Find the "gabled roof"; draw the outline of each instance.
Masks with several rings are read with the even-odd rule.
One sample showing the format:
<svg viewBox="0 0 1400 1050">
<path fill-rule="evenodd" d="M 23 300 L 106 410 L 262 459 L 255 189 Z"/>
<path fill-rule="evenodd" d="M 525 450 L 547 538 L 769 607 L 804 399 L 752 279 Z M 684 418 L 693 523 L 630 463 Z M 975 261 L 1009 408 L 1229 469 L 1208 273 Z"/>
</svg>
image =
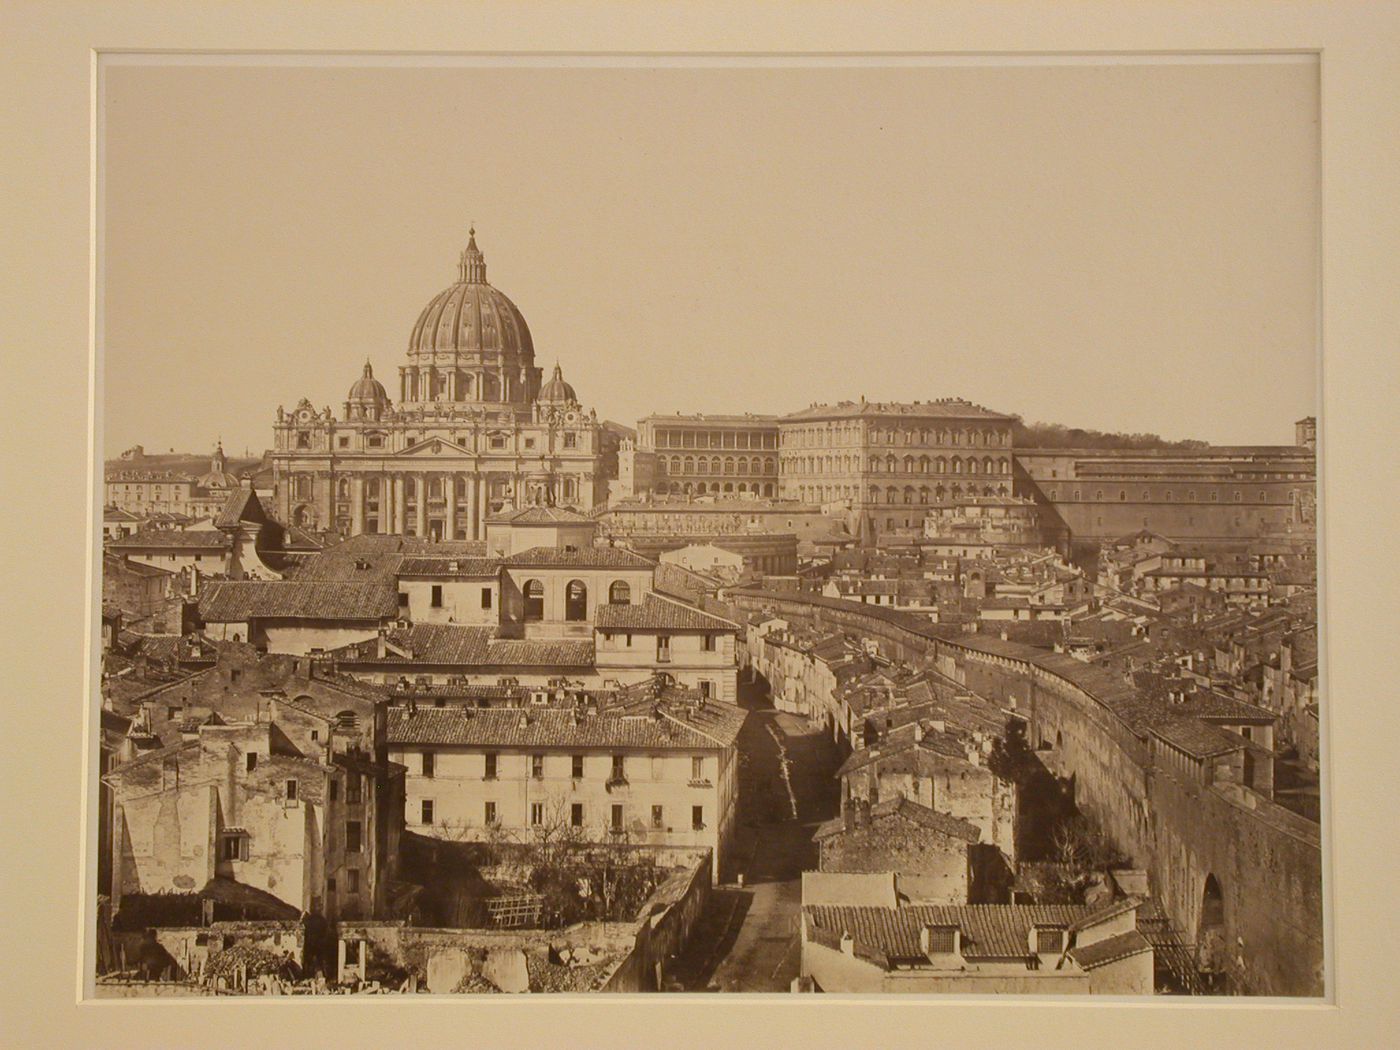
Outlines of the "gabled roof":
<svg viewBox="0 0 1400 1050">
<path fill-rule="evenodd" d="M 976 825 L 957 817 L 937 811 L 907 798 L 899 796 L 871 806 L 870 814 L 871 824 L 847 829 L 842 818 L 836 818 L 821 825 L 813 837 L 816 842 L 836 838 L 848 832 L 856 833 L 866 831 L 877 823 L 891 821 L 908 822 L 935 833 L 974 844 L 981 838 L 981 831 Z"/>
<path fill-rule="evenodd" d="M 573 509 L 565 507 L 534 505 L 489 516 L 488 523 L 508 523 L 514 525 L 582 525 L 594 523 L 594 519 Z"/>
<path fill-rule="evenodd" d="M 142 530 L 130 536 L 111 541 L 107 546 L 112 550 L 135 550 L 155 548 L 168 549 L 180 548 L 207 551 L 220 551 L 228 548 L 231 543 L 230 537 L 219 530 L 195 530 L 158 529 L 154 530 Z"/>
<path fill-rule="evenodd" d="M 840 935 L 847 931 L 857 943 L 880 949 L 892 959 L 920 959 L 926 957 L 920 946 L 920 932 L 925 925 L 953 925 L 961 929 L 962 953 L 966 959 L 1024 959 L 1030 954 L 1029 937 L 1032 926 L 1068 927 L 1091 909 L 1084 905 L 1038 905 L 976 904 L 972 905 L 915 905 L 893 909 L 871 906 L 810 905 L 803 909 L 817 927 Z"/>
<path fill-rule="evenodd" d="M 504 564 L 509 567 L 650 569 L 655 567 L 655 562 L 625 548 L 617 547 L 557 547 L 539 546 L 518 552 L 504 559 Z"/>
<path fill-rule="evenodd" d="M 594 645 L 592 639 L 503 639 L 495 637 L 495 627 L 469 625 L 417 623 L 406 628 L 391 630 L 386 635 L 386 651 L 383 657 L 378 656 L 378 638 L 341 647 L 333 653 L 338 660 L 409 669 L 419 665 L 474 667 L 559 666 L 591 669 L 594 663 Z"/>
<path fill-rule="evenodd" d="M 397 573 L 398 577 L 421 576 L 450 576 L 460 578 L 495 578 L 499 572 L 501 562 L 499 558 L 404 556 L 398 566 Z"/>
<path fill-rule="evenodd" d="M 206 622 L 241 622 L 255 618 L 378 621 L 394 618 L 398 612 L 397 588 L 391 582 L 350 583 L 334 582 L 241 580 L 237 581 L 214 581 L 206 585 L 199 602 L 199 616 Z"/>
<path fill-rule="evenodd" d="M 237 528 L 241 523 L 262 524 L 268 520 L 263 508 L 252 488 L 240 486 L 234 489 L 213 522 L 216 528 L 223 529 Z"/>
<path fill-rule="evenodd" d="M 664 630 L 734 632 L 739 630 L 739 625 L 729 620 L 718 617 L 671 599 L 647 593 L 640 604 L 617 605 L 607 604 L 598 606 L 595 613 L 595 625 L 598 630 Z"/>
</svg>

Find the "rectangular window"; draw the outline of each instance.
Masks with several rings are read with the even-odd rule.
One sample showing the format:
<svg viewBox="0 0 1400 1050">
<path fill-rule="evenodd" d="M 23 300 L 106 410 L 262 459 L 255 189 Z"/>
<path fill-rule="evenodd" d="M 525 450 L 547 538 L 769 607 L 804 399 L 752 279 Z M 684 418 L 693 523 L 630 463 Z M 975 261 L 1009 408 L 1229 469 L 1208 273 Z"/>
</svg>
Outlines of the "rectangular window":
<svg viewBox="0 0 1400 1050">
<path fill-rule="evenodd" d="M 406 592 L 399 592 L 398 597 L 398 604 L 400 608 L 408 608 L 409 604 L 409 594 Z"/>
<path fill-rule="evenodd" d="M 653 829 L 660 830 L 664 828 L 664 813 L 663 806 L 659 805 L 652 805 L 652 812 L 651 825 Z"/>
<path fill-rule="evenodd" d="M 351 773 L 347 774 L 347 795 L 346 800 L 348 804 L 359 804 L 362 800 L 362 787 L 359 773 Z"/>
<path fill-rule="evenodd" d="M 1036 931 L 1036 953 L 1057 953 L 1062 950 L 1064 939 L 1064 930 L 1039 928 Z"/>
<path fill-rule="evenodd" d="M 346 852 L 359 852 L 362 848 L 362 825 L 360 821 L 346 821 Z"/>
<path fill-rule="evenodd" d="M 492 607 L 492 591 L 488 588 L 483 588 L 481 592 L 481 608 L 484 610 L 490 610 Z"/>
<path fill-rule="evenodd" d="M 343 448 L 349 448 L 349 437 L 344 435 L 343 435 L 338 437 L 338 447 Z"/>
<path fill-rule="evenodd" d="M 531 776 L 536 779 L 541 779 L 544 775 L 544 754 L 533 754 L 531 757 Z"/>
<path fill-rule="evenodd" d="M 691 779 L 695 781 L 700 781 L 705 779 L 704 760 L 704 756 L 694 756 L 692 759 L 692 766 Z"/>
<path fill-rule="evenodd" d="M 331 779 L 329 783 L 329 797 L 332 802 L 337 801 L 339 797 L 339 780 Z"/>
<path fill-rule="evenodd" d="M 623 827 L 623 805 L 614 803 L 611 807 L 610 826 L 611 830 L 616 831 L 621 831 Z"/>
<path fill-rule="evenodd" d="M 544 804 L 541 802 L 532 802 L 530 808 L 530 821 L 532 826 L 538 827 L 543 825 L 544 821 Z"/>
<path fill-rule="evenodd" d="M 294 779 L 288 779 L 286 783 L 285 797 L 288 802 L 292 802 L 297 801 L 298 795 L 298 782 Z"/>
<path fill-rule="evenodd" d="M 430 751 L 424 751 L 421 756 L 421 773 L 424 778 L 433 778 L 435 770 L 435 753 Z"/>
<path fill-rule="evenodd" d="M 431 607 L 436 608 L 441 608 L 443 600 L 443 590 L 442 585 L 435 584 L 431 586 Z"/>
<path fill-rule="evenodd" d="M 328 892 L 333 893 L 337 890 L 337 883 L 334 877 L 327 878 L 327 886 Z"/>
<path fill-rule="evenodd" d="M 670 641 L 670 637 L 665 635 L 658 635 L 657 640 L 657 650 L 656 657 L 658 662 L 669 662 L 671 657 Z"/>
<path fill-rule="evenodd" d="M 244 860 L 248 859 L 248 836 L 240 834 L 224 835 L 222 846 L 222 859 L 225 861 Z"/>
<path fill-rule="evenodd" d="M 495 801 L 486 801 L 484 804 L 484 818 L 485 822 L 488 826 L 497 824 L 497 805 Z"/>
<path fill-rule="evenodd" d="M 421 802 L 420 823 L 426 825 L 431 825 L 434 821 L 434 801 L 431 799 L 423 799 Z"/>
<path fill-rule="evenodd" d="M 255 770 L 257 765 L 257 752 L 249 752 L 246 756 L 246 770 L 250 772 Z"/>
<path fill-rule="evenodd" d="M 717 636 L 707 634 L 702 637 L 702 651 L 709 652 L 715 652 L 716 648 Z"/>
<path fill-rule="evenodd" d="M 489 752 L 484 755 L 485 761 L 485 768 L 484 777 L 487 779 L 493 779 L 497 778 L 498 760 L 497 753 Z"/>
<path fill-rule="evenodd" d="M 564 433 L 564 447 L 572 449 L 576 447 L 577 441 L 577 436 L 573 433 Z"/>
<path fill-rule="evenodd" d="M 692 806 L 692 826 L 694 830 L 703 830 L 705 826 L 703 814 L 703 806 Z"/>
<path fill-rule="evenodd" d="M 584 755 L 572 755 L 572 760 L 571 775 L 573 779 L 582 779 L 584 775 Z"/>
<path fill-rule="evenodd" d="M 360 873 L 358 869 L 348 869 L 346 873 L 347 881 L 347 893 L 353 895 L 358 895 L 360 891 Z"/>
<path fill-rule="evenodd" d="M 576 827 L 582 827 L 584 822 L 583 805 L 580 803 L 572 803 L 570 810 L 570 818 L 571 826 Z"/>
<path fill-rule="evenodd" d="M 622 755 L 613 755 L 611 767 L 611 779 L 616 780 L 620 780 L 625 779 L 625 757 Z"/>
<path fill-rule="evenodd" d="M 702 697 L 706 699 L 712 699 L 714 696 L 714 684 L 711 680 L 705 679 L 698 680 L 698 686 Z"/>
</svg>

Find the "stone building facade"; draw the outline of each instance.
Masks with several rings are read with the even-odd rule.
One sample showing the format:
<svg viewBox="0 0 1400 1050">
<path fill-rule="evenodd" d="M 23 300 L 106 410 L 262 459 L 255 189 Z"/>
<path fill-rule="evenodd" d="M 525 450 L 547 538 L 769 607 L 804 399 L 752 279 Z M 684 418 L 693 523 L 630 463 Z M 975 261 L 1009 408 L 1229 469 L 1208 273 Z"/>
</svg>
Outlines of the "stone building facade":
<svg viewBox="0 0 1400 1050">
<path fill-rule="evenodd" d="M 814 406 L 781 418 L 779 452 L 782 496 L 821 505 L 843 502 L 875 537 L 901 529 L 920 529 L 930 503 L 967 496 L 1010 495 L 1012 486 L 1012 417 L 957 399 L 907 403 L 876 403 L 863 401 Z"/>
<path fill-rule="evenodd" d="M 769 415 L 678 415 L 652 415 L 638 421 L 637 449 L 654 454 L 654 491 L 659 495 L 751 495 L 771 498 L 778 494 L 778 417 Z"/>
<path fill-rule="evenodd" d="M 340 416 L 303 398 L 293 410 L 278 409 L 271 456 L 277 517 L 293 525 L 352 535 L 372 532 L 465 541 L 484 538 L 486 517 L 509 507 L 530 504 L 573 506 L 584 511 L 606 500 L 606 483 L 601 467 L 604 439 L 595 411 L 584 409 L 556 363 L 551 380 L 542 382 L 529 329 L 518 307 L 486 281 L 486 266 L 473 232 L 460 260 L 458 280 L 433 298 L 422 310 L 410 334 L 406 363 L 399 367 L 397 402 L 391 398 L 368 362 L 346 398 Z"/>
</svg>

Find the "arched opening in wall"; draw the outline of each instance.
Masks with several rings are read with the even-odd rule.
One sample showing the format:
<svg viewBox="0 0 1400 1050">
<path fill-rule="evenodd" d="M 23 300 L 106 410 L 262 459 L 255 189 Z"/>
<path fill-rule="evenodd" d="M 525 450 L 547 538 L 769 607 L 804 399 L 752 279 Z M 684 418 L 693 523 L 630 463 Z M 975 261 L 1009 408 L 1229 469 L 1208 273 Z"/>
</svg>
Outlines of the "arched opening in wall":
<svg viewBox="0 0 1400 1050">
<path fill-rule="evenodd" d="M 540 580 L 531 580 L 526 582 L 523 589 L 524 607 L 523 613 L 525 622 L 537 622 L 543 620 L 544 610 L 544 586 Z"/>
<path fill-rule="evenodd" d="M 609 604 L 616 605 L 630 605 L 630 585 L 625 581 L 618 580 L 611 583 L 609 590 Z"/>
<path fill-rule="evenodd" d="M 773 485 L 770 483 L 763 485 L 763 495 L 770 497 L 773 495 Z"/>
<path fill-rule="evenodd" d="M 1222 984 L 1228 959 L 1225 924 L 1225 902 L 1222 886 L 1212 872 L 1206 876 L 1202 892 L 1200 916 L 1196 941 L 1198 970 L 1218 987 Z"/>
<path fill-rule="evenodd" d="M 697 495 L 703 495 L 706 493 L 707 489 L 706 483 L 701 482 L 696 484 L 695 491 Z"/>
<path fill-rule="evenodd" d="M 299 527 L 303 527 L 309 524 L 309 512 L 307 506 L 298 506 L 293 514 L 293 524 Z"/>
<path fill-rule="evenodd" d="M 1057 752 L 1063 749 L 1063 739 L 1062 732 L 1057 729 L 1055 736 L 1055 748 Z"/>
<path fill-rule="evenodd" d="M 565 620 L 572 622 L 580 622 L 586 620 L 587 604 L 587 586 L 580 580 L 573 580 L 567 585 L 565 599 Z"/>
</svg>

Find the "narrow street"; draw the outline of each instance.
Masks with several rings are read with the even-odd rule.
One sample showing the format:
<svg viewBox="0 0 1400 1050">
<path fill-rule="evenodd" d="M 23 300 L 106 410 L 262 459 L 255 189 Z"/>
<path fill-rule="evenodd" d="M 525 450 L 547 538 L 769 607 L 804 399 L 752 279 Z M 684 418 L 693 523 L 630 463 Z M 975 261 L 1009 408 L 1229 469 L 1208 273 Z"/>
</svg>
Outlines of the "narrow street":
<svg viewBox="0 0 1400 1050">
<path fill-rule="evenodd" d="M 816 868 L 817 850 L 811 838 L 818 824 L 836 814 L 835 750 L 822 731 L 808 726 L 805 719 L 773 710 L 765 682 L 740 684 L 740 704 L 751 711 L 739 739 L 740 758 L 739 831 L 726 883 L 717 887 L 685 953 L 673 963 L 672 986 L 688 991 L 786 992 L 799 970 L 798 920 L 802 871 Z"/>
</svg>

